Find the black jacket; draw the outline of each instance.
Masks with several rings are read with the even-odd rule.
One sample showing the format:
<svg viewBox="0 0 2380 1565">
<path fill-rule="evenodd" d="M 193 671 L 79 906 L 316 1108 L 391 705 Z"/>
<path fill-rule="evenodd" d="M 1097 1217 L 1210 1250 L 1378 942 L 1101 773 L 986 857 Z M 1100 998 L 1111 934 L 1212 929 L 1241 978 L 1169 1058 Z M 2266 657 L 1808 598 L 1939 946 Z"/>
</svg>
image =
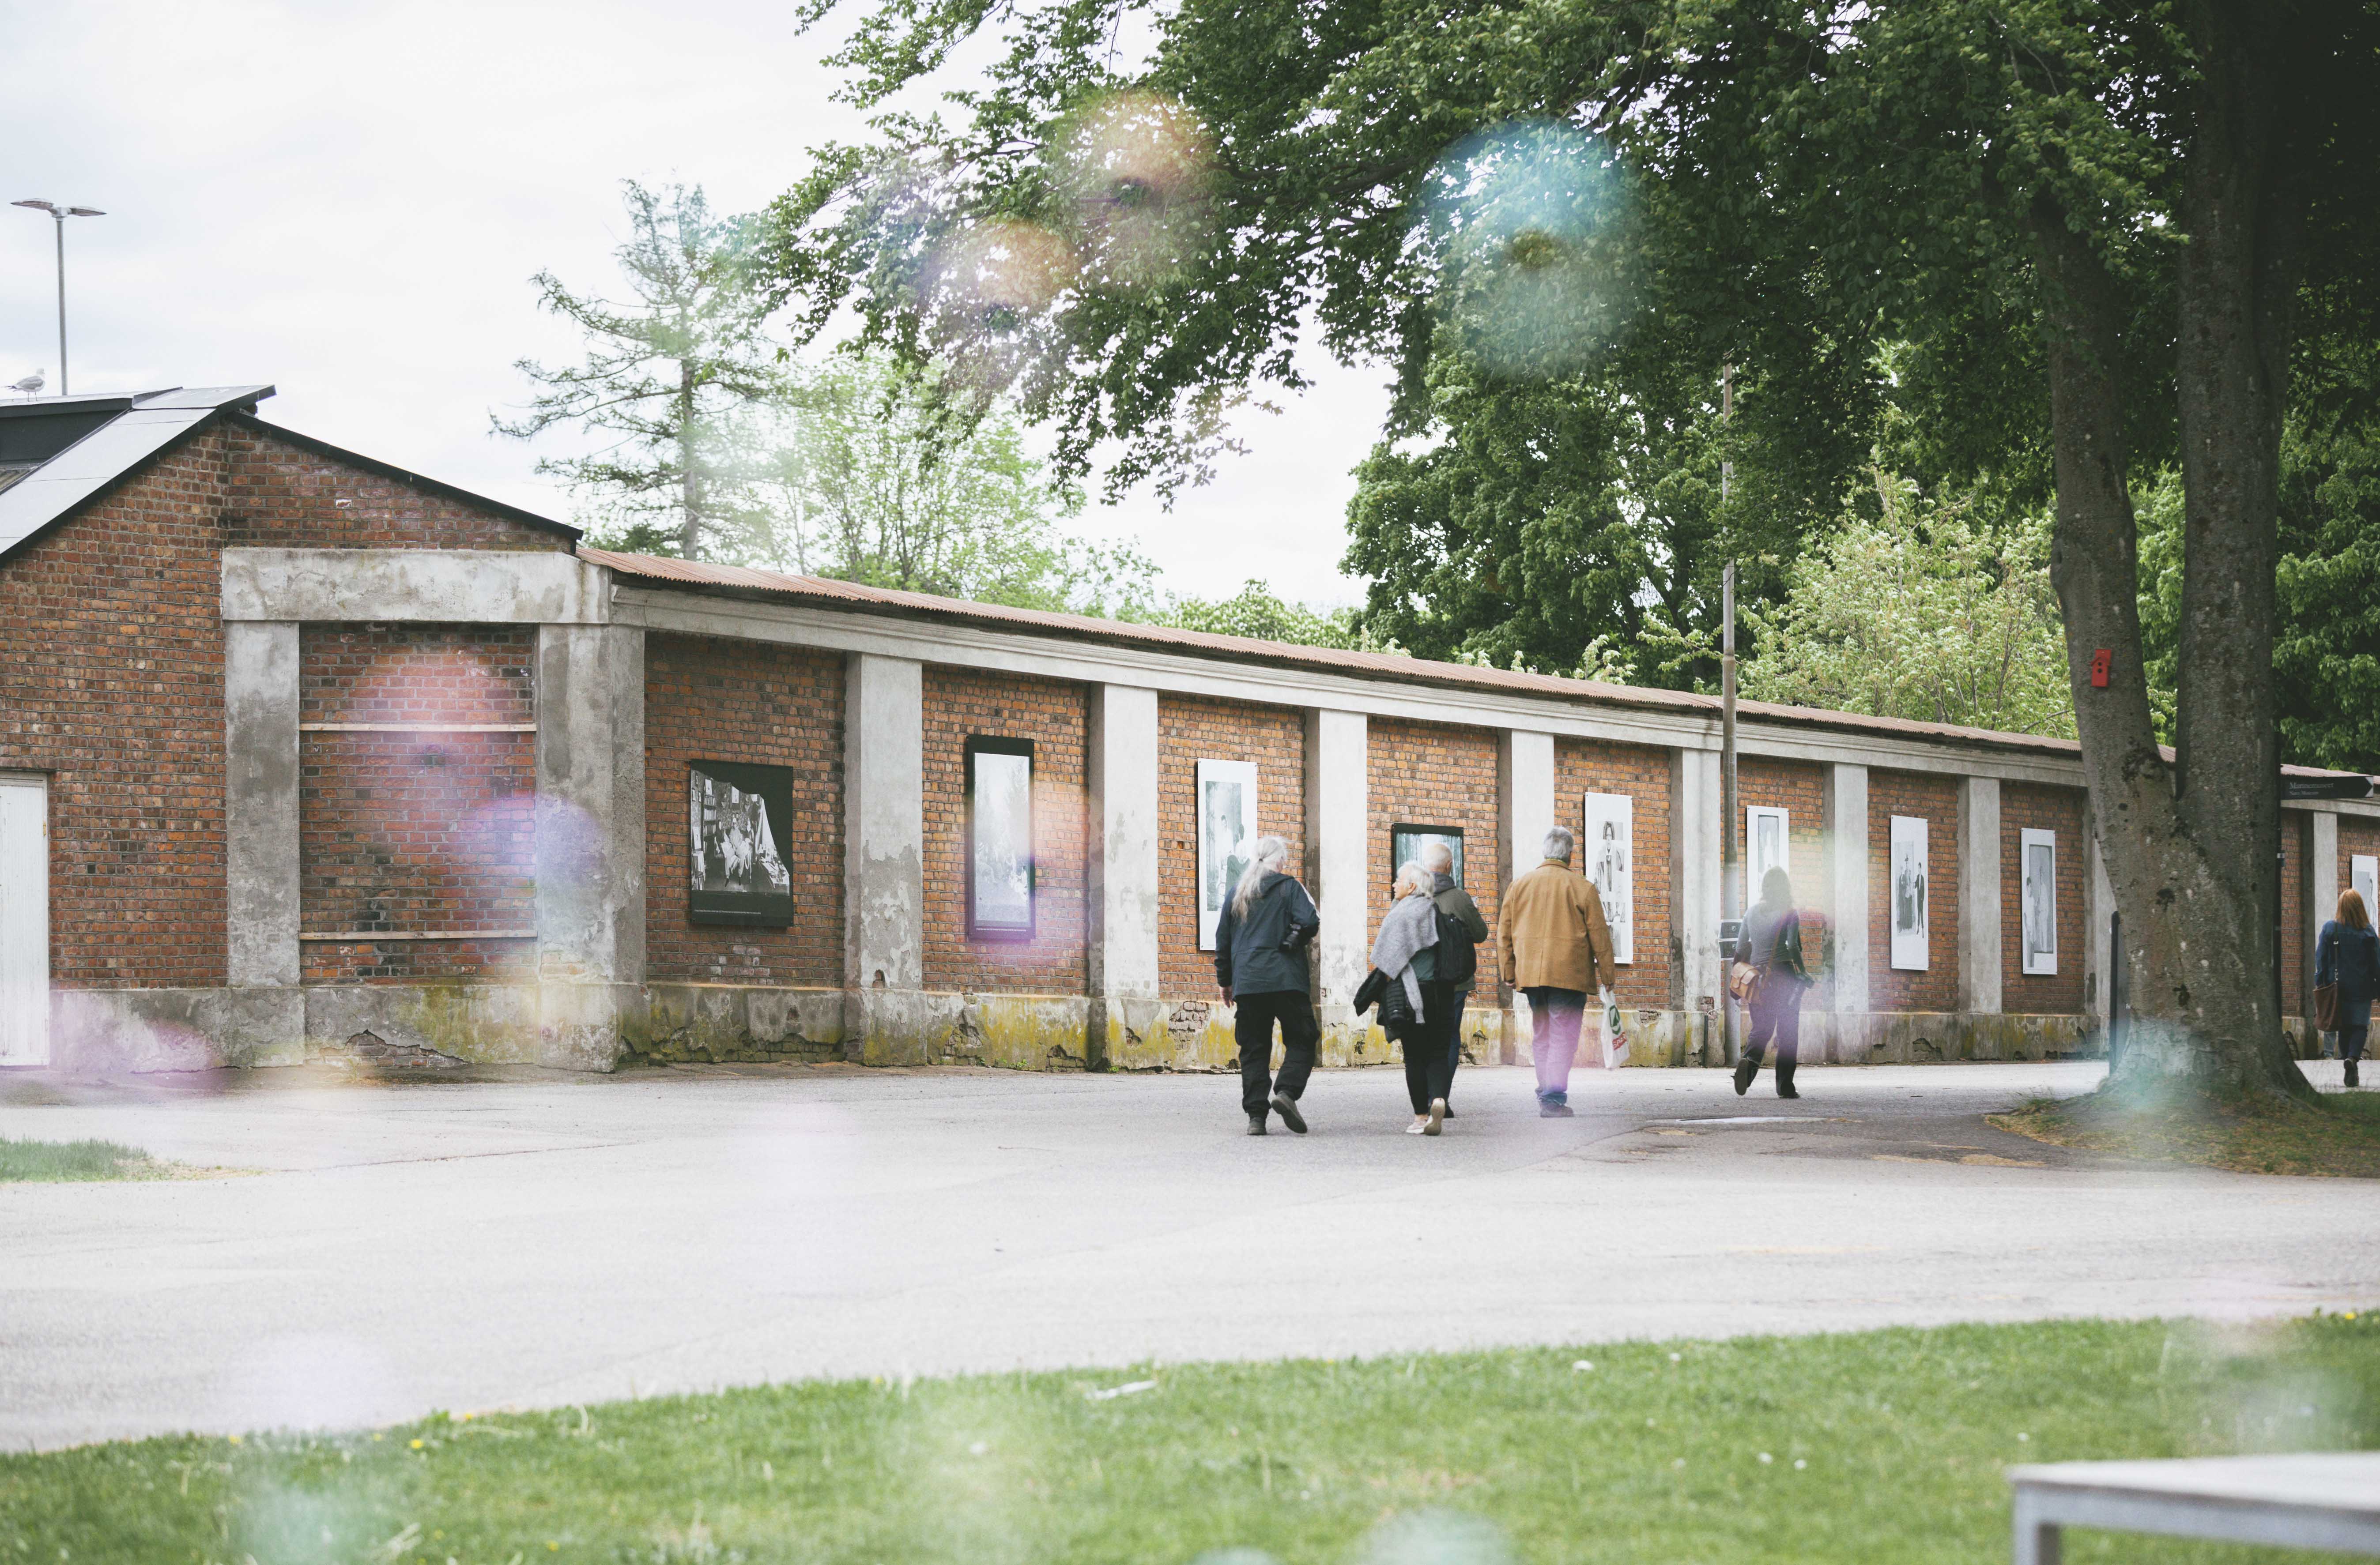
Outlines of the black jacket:
<svg viewBox="0 0 2380 1565">
<path fill-rule="evenodd" d="M 1216 972 L 1219 985 L 1237 995 L 1309 990 L 1305 949 L 1319 928 L 1318 912 L 1303 886 L 1293 877 L 1276 871 L 1268 873 L 1249 904 L 1245 920 L 1237 916 L 1233 899 L 1227 899 L 1216 929 Z"/>
<path fill-rule="evenodd" d="M 2364 1025 L 2374 1003 L 2380 999 L 2380 938 L 2373 930 L 2353 928 L 2336 920 L 2326 921 L 2318 935 L 2315 981 L 2317 985 L 2337 984 L 2340 1022 L 2350 1028 Z"/>
</svg>

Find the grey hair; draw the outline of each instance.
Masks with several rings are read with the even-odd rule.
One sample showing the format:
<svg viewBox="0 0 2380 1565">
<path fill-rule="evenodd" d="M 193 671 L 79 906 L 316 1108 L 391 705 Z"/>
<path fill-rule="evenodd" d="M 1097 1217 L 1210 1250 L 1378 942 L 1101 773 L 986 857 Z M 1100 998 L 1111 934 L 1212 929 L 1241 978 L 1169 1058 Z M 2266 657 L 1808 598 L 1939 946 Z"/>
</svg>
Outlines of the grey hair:
<svg viewBox="0 0 2380 1565">
<path fill-rule="evenodd" d="M 1288 844 L 1282 837 L 1269 835 L 1258 839 L 1253 847 L 1251 860 L 1233 892 L 1232 904 L 1235 916 L 1245 918 L 1248 906 L 1259 891 L 1264 876 L 1269 871 L 1286 872 Z"/>
<path fill-rule="evenodd" d="M 1394 882 L 1392 900 L 1401 900 L 1411 895 L 1430 893 L 1434 886 L 1434 874 L 1418 860 L 1412 860 L 1401 867 Z"/>
<path fill-rule="evenodd" d="M 1542 847 L 1542 857 L 1568 862 L 1572 855 L 1575 843 L 1575 834 L 1566 827 L 1555 826 L 1547 831 Z"/>
<path fill-rule="evenodd" d="M 1423 849 L 1419 861 L 1425 867 L 1436 873 L 1451 873 L 1454 860 L 1453 851 L 1451 845 L 1442 841 L 1430 843 Z"/>
</svg>

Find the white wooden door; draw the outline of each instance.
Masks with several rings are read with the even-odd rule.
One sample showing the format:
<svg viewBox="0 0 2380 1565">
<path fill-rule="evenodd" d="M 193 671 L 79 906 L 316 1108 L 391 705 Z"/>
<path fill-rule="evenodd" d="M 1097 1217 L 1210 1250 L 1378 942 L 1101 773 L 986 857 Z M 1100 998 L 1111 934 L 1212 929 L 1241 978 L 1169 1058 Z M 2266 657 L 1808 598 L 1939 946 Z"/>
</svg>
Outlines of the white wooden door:
<svg viewBox="0 0 2380 1565">
<path fill-rule="evenodd" d="M 49 1062 L 49 871 L 46 778 L 0 775 L 0 1066 L 40 1066 Z"/>
</svg>

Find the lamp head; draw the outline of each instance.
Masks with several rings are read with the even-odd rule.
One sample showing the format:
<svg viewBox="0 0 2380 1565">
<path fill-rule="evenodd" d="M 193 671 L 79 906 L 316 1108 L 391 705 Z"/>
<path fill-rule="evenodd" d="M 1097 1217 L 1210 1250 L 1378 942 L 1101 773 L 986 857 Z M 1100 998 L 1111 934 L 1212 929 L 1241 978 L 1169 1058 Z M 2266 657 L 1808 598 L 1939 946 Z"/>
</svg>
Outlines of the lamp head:
<svg viewBox="0 0 2380 1565">
<path fill-rule="evenodd" d="M 42 211 L 55 216 L 63 215 L 60 209 L 54 203 L 46 200 L 27 199 L 16 200 L 12 203 L 17 206 Z"/>
<path fill-rule="evenodd" d="M 103 210 L 80 206 L 71 206 L 67 209 L 67 215 L 86 216 L 106 215 Z"/>
</svg>

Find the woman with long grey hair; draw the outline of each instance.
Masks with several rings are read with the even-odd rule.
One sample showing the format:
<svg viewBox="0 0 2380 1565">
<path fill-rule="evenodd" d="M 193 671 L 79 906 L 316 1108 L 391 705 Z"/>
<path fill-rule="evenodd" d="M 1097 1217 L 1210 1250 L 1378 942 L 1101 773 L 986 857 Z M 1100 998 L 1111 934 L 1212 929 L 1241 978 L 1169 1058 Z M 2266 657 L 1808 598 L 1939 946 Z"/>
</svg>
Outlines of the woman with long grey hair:
<svg viewBox="0 0 2380 1565">
<path fill-rule="evenodd" d="M 1318 913 L 1304 886 L 1288 872 L 1289 846 L 1280 836 L 1265 836 L 1255 843 L 1250 863 L 1221 911 L 1216 932 L 1216 972 L 1223 1001 L 1236 1007 L 1235 1035 L 1249 1135 L 1267 1134 L 1268 1112 L 1277 1113 L 1291 1131 L 1303 1134 L 1308 1127 L 1297 1104 L 1315 1064 L 1319 1032 L 1310 997 L 1306 950 L 1319 928 Z M 1277 1078 L 1270 1070 L 1275 1024 L 1279 1023 L 1285 1056 Z"/>
</svg>

